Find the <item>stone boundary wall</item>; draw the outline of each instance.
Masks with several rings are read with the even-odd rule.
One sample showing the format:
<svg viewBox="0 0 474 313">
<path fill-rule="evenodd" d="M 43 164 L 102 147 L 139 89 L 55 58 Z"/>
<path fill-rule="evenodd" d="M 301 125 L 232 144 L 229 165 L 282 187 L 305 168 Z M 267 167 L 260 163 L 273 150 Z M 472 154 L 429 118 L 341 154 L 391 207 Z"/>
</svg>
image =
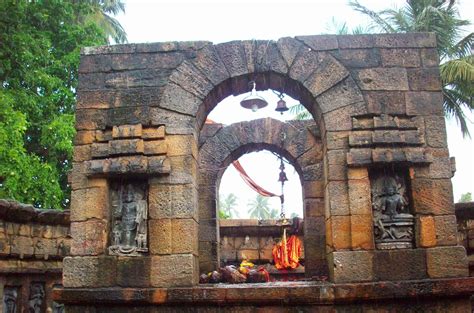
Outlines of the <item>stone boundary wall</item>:
<svg viewBox="0 0 474 313">
<path fill-rule="evenodd" d="M 7 312 L 5 306 L 16 305 L 18 312 L 30 312 L 34 307 L 39 308 L 41 313 L 51 308 L 52 312 L 62 312 L 63 306 L 52 301 L 52 291 L 53 287 L 62 285 L 62 259 L 69 254 L 71 242 L 70 232 L 69 211 L 47 210 L 39 210 L 30 205 L 21 204 L 11 200 L 0 200 L 0 293 L 2 300 L 0 304 L 0 312 Z"/>
<path fill-rule="evenodd" d="M 474 276 L 474 202 L 468 202 L 466 203 L 455 203 L 455 210 L 456 214 L 458 229 L 457 236 L 459 245 L 464 246 L 467 252 L 469 267 L 470 276 Z"/>
</svg>

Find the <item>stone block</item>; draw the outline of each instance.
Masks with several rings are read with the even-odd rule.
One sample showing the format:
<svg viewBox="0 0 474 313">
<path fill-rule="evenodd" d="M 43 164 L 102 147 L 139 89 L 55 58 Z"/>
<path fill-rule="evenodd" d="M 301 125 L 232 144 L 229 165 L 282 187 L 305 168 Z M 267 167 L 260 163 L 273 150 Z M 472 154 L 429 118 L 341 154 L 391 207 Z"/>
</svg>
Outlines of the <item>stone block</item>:
<svg viewBox="0 0 474 313">
<path fill-rule="evenodd" d="M 352 148 L 347 154 L 346 156 L 348 165 L 358 166 L 365 165 L 372 163 L 372 151 L 371 149 L 359 148 L 356 149 Z"/>
<path fill-rule="evenodd" d="M 440 76 L 439 72 L 439 68 L 424 68 L 422 69 L 409 69 L 407 75 L 408 73 L 408 79 L 410 90 L 438 91 L 442 88 Z"/>
<path fill-rule="evenodd" d="M 277 42 L 277 46 L 283 58 L 286 62 L 289 68 L 293 63 L 294 59 L 295 59 L 299 50 L 302 45 L 302 43 L 294 38 L 290 37 L 283 37 L 285 38 L 280 38 Z"/>
<path fill-rule="evenodd" d="M 403 67 L 407 68 L 414 67 L 420 67 L 421 65 L 420 54 L 418 49 L 380 49 L 381 56 L 382 60 L 382 67 Z"/>
<path fill-rule="evenodd" d="M 208 79 L 215 85 L 217 85 L 229 77 L 229 75 L 214 46 L 206 46 L 200 51 L 192 61 L 194 65 L 204 73 L 205 73 Z"/>
<path fill-rule="evenodd" d="M 92 130 L 105 129 L 106 125 L 107 115 L 107 110 L 91 109 L 77 109 L 75 114 L 76 120 L 75 126 L 76 130 Z"/>
<path fill-rule="evenodd" d="M 107 143 L 93 143 L 91 146 L 91 154 L 92 158 L 105 158 L 109 156 L 109 144 Z"/>
<path fill-rule="evenodd" d="M 349 75 L 349 73 L 345 67 L 334 59 L 330 54 L 320 53 L 318 56 L 318 64 L 313 72 L 307 79 L 304 83 L 313 96 L 317 96 L 327 90 L 341 81 Z"/>
<path fill-rule="evenodd" d="M 152 219 L 168 218 L 172 217 L 179 218 L 195 218 L 197 214 L 197 192 L 194 186 L 190 184 L 184 185 L 160 185 L 150 185 L 149 198 L 149 214 Z"/>
<path fill-rule="evenodd" d="M 32 238 L 28 236 L 29 237 L 23 236 L 11 236 L 10 243 L 10 253 L 13 255 L 17 255 L 21 258 L 25 257 L 26 256 L 33 256 L 34 252 L 34 242 Z"/>
<path fill-rule="evenodd" d="M 373 265 L 373 251 L 336 251 L 329 254 L 329 265 L 331 280 L 337 283 L 359 282 L 370 281 L 374 280 Z"/>
<path fill-rule="evenodd" d="M 71 222 L 71 235 L 73 239 L 71 247 L 71 255 L 99 255 L 105 253 L 106 249 L 107 241 L 107 223 L 102 220 L 88 220 L 90 221 L 78 222 Z"/>
<path fill-rule="evenodd" d="M 143 154 L 144 150 L 144 143 L 142 139 L 127 139 L 125 140 L 114 140 L 109 142 L 109 154 L 112 155 L 118 155 L 139 154 Z"/>
<path fill-rule="evenodd" d="M 248 68 L 249 72 L 266 72 L 271 71 L 276 73 L 287 74 L 288 68 L 287 64 L 279 52 L 277 44 L 275 42 L 271 42 L 264 40 L 255 40 L 257 41 L 248 42 L 249 44 L 244 46 L 246 53 Z"/>
<path fill-rule="evenodd" d="M 304 198 L 319 198 L 324 197 L 324 182 L 320 180 L 316 181 L 304 181 L 303 184 L 303 190 Z"/>
<path fill-rule="evenodd" d="M 107 142 L 111 140 L 112 140 L 112 132 L 109 130 L 96 130 L 95 133 L 95 137 L 97 142 Z"/>
<path fill-rule="evenodd" d="M 218 220 L 214 218 L 212 219 L 204 219 L 199 221 L 199 241 L 205 241 L 216 242 L 217 238 Z"/>
<path fill-rule="evenodd" d="M 404 143 L 404 142 L 399 131 L 397 130 L 375 130 L 373 133 L 372 140 L 374 144 L 390 144 L 394 145 Z"/>
<path fill-rule="evenodd" d="M 77 131 L 73 141 L 74 145 L 85 145 L 93 143 L 95 140 L 95 131 L 91 130 L 85 130 L 83 131 Z"/>
<path fill-rule="evenodd" d="M 47 259 L 50 257 L 54 257 L 58 255 L 59 253 L 58 247 L 58 243 L 56 239 L 45 239 L 43 238 L 39 239 L 39 238 L 35 240 L 34 247 L 34 253 L 37 258 L 42 258 Z"/>
<path fill-rule="evenodd" d="M 416 221 L 416 228 L 417 234 L 416 232 L 417 246 L 420 247 L 426 248 L 428 247 L 432 247 L 436 246 L 436 229 L 434 220 L 433 216 L 419 216 Z"/>
<path fill-rule="evenodd" d="M 368 178 L 362 179 L 349 179 L 348 183 L 349 189 L 349 199 L 350 213 L 360 215 L 367 215 L 372 213 L 371 195 L 370 186 L 370 182 Z M 358 174 L 351 173 L 352 177 Z M 352 171 L 356 169 L 348 169 Z M 362 170 L 368 171 L 365 169 L 360 169 Z"/>
<path fill-rule="evenodd" d="M 406 69 L 402 68 L 371 68 L 369 69 L 362 69 L 354 71 L 354 76 L 361 90 L 398 90 L 400 91 L 409 90 L 409 87 Z"/>
<path fill-rule="evenodd" d="M 348 143 L 348 139 L 350 132 L 348 131 L 342 131 L 338 132 L 328 131 L 326 134 L 327 149 L 329 150 L 336 149 L 348 149 L 349 147 Z"/>
<path fill-rule="evenodd" d="M 171 219 L 150 219 L 148 222 L 148 226 L 149 248 L 151 254 L 156 254 L 160 255 L 165 254 L 171 254 L 172 248 L 171 250 L 172 242 L 172 236 Z"/>
<path fill-rule="evenodd" d="M 303 49 L 302 53 L 298 54 L 295 59 L 291 66 L 289 71 L 289 75 L 291 78 L 301 82 L 304 82 L 311 74 L 318 64 L 318 53 L 309 49 Z"/>
<path fill-rule="evenodd" d="M 374 46 L 384 48 L 432 48 L 436 47 L 436 38 L 435 33 L 402 33 L 398 34 L 378 34 L 374 36 L 375 41 Z"/>
<path fill-rule="evenodd" d="M 352 129 L 352 116 L 355 116 L 367 114 L 367 108 L 365 102 L 358 102 L 323 114 L 325 125 L 327 131 L 347 131 Z M 332 101 L 337 102 L 337 98 Z"/>
<path fill-rule="evenodd" d="M 427 262 L 427 271 L 430 278 L 464 277 L 469 276 L 468 267 L 468 261 L 465 248 L 460 246 L 450 246 L 448 247 L 440 247 L 430 248 L 426 250 Z"/>
<path fill-rule="evenodd" d="M 372 130 L 374 127 L 374 119 L 371 117 L 352 117 L 352 129 L 357 130 Z"/>
<path fill-rule="evenodd" d="M 349 137 L 349 146 L 352 147 L 367 147 L 372 145 L 372 138 L 373 132 L 371 131 L 356 131 L 358 132 L 353 132 Z"/>
<path fill-rule="evenodd" d="M 165 137 L 165 127 L 163 124 L 162 126 L 154 127 L 143 128 L 142 131 L 142 139 L 164 139 Z"/>
<path fill-rule="evenodd" d="M 319 95 L 316 100 L 319 105 L 321 109 L 322 113 L 325 113 L 339 109 L 355 103 L 364 101 L 363 97 L 358 87 L 352 78 L 348 77 L 338 84 L 334 86 L 325 92 Z"/>
<path fill-rule="evenodd" d="M 447 148 L 447 138 L 445 120 L 444 116 L 427 116 L 424 118 L 425 124 L 425 129 L 426 141 L 429 146 L 435 148 Z"/>
<path fill-rule="evenodd" d="M 365 215 L 350 215 L 350 229 L 351 243 L 352 249 L 357 250 L 359 249 L 364 250 L 373 250 L 374 248 L 373 225 L 372 214 Z"/>
<path fill-rule="evenodd" d="M 367 168 L 349 168 L 348 171 L 348 179 L 353 180 L 364 180 L 369 178 L 369 176 Z"/>
<path fill-rule="evenodd" d="M 421 214 L 428 214 L 439 215 L 454 214 L 453 198 L 451 181 L 448 179 L 439 179 L 435 180 L 425 179 L 413 179 L 411 183 L 412 187 L 412 191 L 413 207 L 415 212 Z"/>
<path fill-rule="evenodd" d="M 435 216 L 434 221 L 436 232 L 436 241 L 438 246 L 456 245 L 457 241 L 457 230 L 456 215 L 444 215 L 442 216 Z"/>
<path fill-rule="evenodd" d="M 374 35 L 371 35 L 366 34 L 362 35 L 341 35 L 337 36 L 338 43 L 340 49 L 347 49 L 368 48 L 373 48 L 374 46 L 375 40 Z"/>
<path fill-rule="evenodd" d="M 168 149 L 168 147 L 165 141 L 161 140 L 154 140 L 152 141 L 145 141 L 144 144 L 144 154 L 147 155 L 163 155 L 167 153 Z"/>
<path fill-rule="evenodd" d="M 445 147 L 441 149 L 427 149 L 431 157 L 431 163 L 427 166 L 415 167 L 415 177 L 419 178 L 440 179 L 446 178 L 449 179 L 453 177 L 453 172 L 450 161 L 449 152 Z"/>
<path fill-rule="evenodd" d="M 304 205 L 305 209 L 304 211 L 305 215 L 304 218 L 309 217 L 315 217 L 324 216 L 325 214 L 324 203 L 324 199 L 322 198 L 305 198 L 304 201 Z"/>
<path fill-rule="evenodd" d="M 419 115 L 423 116 L 430 115 L 444 116 L 443 105 L 443 97 L 442 93 L 438 92 L 419 91 L 415 92 L 407 92 L 405 96 L 406 100 L 406 110 L 407 115 Z"/>
<path fill-rule="evenodd" d="M 161 87 L 165 86 L 168 82 L 169 76 L 173 69 L 154 69 L 150 68 L 148 69 L 144 69 L 134 70 L 115 72 L 108 73 L 104 75 L 105 87 L 115 89 L 124 88 L 147 87 Z M 97 82 L 99 87 L 101 83 L 104 85 L 102 82 Z"/>
<path fill-rule="evenodd" d="M 169 83 L 163 93 L 160 103 L 160 108 L 168 109 L 180 113 L 195 116 L 197 113 L 199 106 L 202 102 L 201 98 L 197 97 L 201 94 L 201 91 L 196 91 L 195 88 L 202 88 L 204 87 L 198 86 L 194 86 L 188 91 L 184 89 L 180 86 L 176 84 Z M 194 82 L 193 82 L 193 84 L 199 84 Z"/>
<path fill-rule="evenodd" d="M 140 106 L 132 107 L 118 107 L 111 109 L 107 111 L 107 121 L 106 126 L 111 128 L 117 125 L 125 125 L 138 124 L 149 125 L 150 123 L 151 107 L 147 106 L 142 106 L 140 103 Z"/>
<path fill-rule="evenodd" d="M 231 42 L 233 43 L 220 44 L 216 45 L 215 48 L 220 58 L 224 64 L 227 70 L 231 77 L 243 75 L 248 72 L 247 62 L 246 61 L 244 48 L 241 42 Z"/>
<path fill-rule="evenodd" d="M 405 103 L 405 96 L 403 92 L 395 91 L 364 91 L 364 97 L 367 103 L 369 113 L 378 114 L 405 114 L 406 110 Z"/>
<path fill-rule="evenodd" d="M 381 62 L 380 58 L 380 54 L 377 50 L 373 49 L 341 49 L 332 54 L 345 66 L 351 68 L 361 68 L 376 67 L 380 66 Z"/>
<path fill-rule="evenodd" d="M 330 218 L 332 237 L 331 239 L 333 248 L 337 250 L 351 249 L 351 216 L 331 216 Z"/>
<path fill-rule="evenodd" d="M 438 67 L 439 65 L 439 57 L 437 49 L 432 48 L 429 48 L 425 49 L 421 49 L 421 56 L 422 66 L 425 67 Z"/>
<path fill-rule="evenodd" d="M 108 198 L 108 192 L 107 185 L 103 187 L 99 187 L 75 190 L 71 194 L 71 208 L 70 220 L 74 222 L 83 221 L 94 218 L 101 219 L 107 219 L 109 215 Z M 101 179 L 105 183 L 108 181 L 105 179 Z"/>
<path fill-rule="evenodd" d="M 98 257 L 65 257 L 63 261 L 63 284 L 65 288 L 89 288 L 110 287 L 115 285 L 116 281 L 116 258 L 108 256 L 100 256 Z"/>
<path fill-rule="evenodd" d="M 191 254 L 198 255 L 198 223 L 193 219 L 171 219 L 171 227 L 172 231 L 171 242 L 172 254 Z"/>
<path fill-rule="evenodd" d="M 168 156 L 175 156 L 192 155 L 196 160 L 198 157 L 198 153 L 197 142 L 193 135 L 185 135 L 187 136 L 179 135 L 167 135 L 165 141 L 168 147 Z"/>
<path fill-rule="evenodd" d="M 112 129 L 112 137 L 113 139 L 134 138 L 138 138 L 142 136 L 142 125 L 140 124 L 136 124 L 134 125 L 126 125 L 114 126 Z"/>
<path fill-rule="evenodd" d="M 376 280 L 385 281 L 414 280 L 425 279 L 427 278 L 426 259 L 426 254 L 425 249 L 402 249 L 400 250 L 381 250 L 375 251 L 374 260 L 374 274 Z"/>
<path fill-rule="evenodd" d="M 349 213 L 348 187 L 347 181 L 330 181 L 327 185 L 327 194 L 329 198 L 330 210 L 331 215 L 348 215 Z"/>
<path fill-rule="evenodd" d="M 121 287 L 150 287 L 151 257 L 119 257 L 116 263 L 117 284 Z"/>
<path fill-rule="evenodd" d="M 88 160 L 92 159 L 91 158 L 91 145 L 76 145 L 75 147 L 74 145 L 73 161 L 76 162 L 80 162 Z"/>
<path fill-rule="evenodd" d="M 313 35 L 309 36 L 300 36 L 294 37 L 298 40 L 301 41 L 312 49 L 318 51 L 331 50 L 338 49 L 338 45 L 337 36 L 335 35 Z"/>
<path fill-rule="evenodd" d="M 150 282 L 153 287 L 190 287 L 198 283 L 198 278 L 197 257 L 191 254 L 182 254 L 178 255 L 151 256 L 151 265 Z"/>
</svg>

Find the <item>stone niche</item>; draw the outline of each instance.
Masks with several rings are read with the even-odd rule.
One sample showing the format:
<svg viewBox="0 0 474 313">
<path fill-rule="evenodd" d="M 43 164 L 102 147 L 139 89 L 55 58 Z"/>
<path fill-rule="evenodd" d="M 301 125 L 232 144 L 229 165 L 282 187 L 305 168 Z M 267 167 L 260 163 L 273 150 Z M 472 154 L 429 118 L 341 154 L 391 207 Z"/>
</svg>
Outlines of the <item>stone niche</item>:
<svg viewBox="0 0 474 313">
<path fill-rule="evenodd" d="M 110 201 L 111 219 L 110 244 L 108 250 L 110 255 L 133 256 L 145 255 L 148 251 L 147 224 L 148 215 L 147 194 L 147 186 L 145 182 L 137 180 L 123 180 L 121 181 L 112 181 L 110 184 Z"/>
<path fill-rule="evenodd" d="M 373 214 L 373 224 L 375 244 L 377 249 L 393 249 L 414 248 L 414 215 L 412 214 L 411 203 L 408 190 L 409 186 L 407 176 L 407 170 L 403 168 L 389 167 L 383 167 L 381 168 L 375 168 L 369 171 L 369 175 L 371 184 L 371 199 Z"/>
</svg>

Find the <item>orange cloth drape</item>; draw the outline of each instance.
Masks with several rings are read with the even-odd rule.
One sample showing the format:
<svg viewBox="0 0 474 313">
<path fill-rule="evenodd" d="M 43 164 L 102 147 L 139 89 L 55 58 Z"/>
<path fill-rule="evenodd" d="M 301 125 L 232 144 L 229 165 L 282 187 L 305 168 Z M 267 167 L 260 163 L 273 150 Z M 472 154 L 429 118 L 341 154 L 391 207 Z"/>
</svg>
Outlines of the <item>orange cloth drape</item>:
<svg viewBox="0 0 474 313">
<path fill-rule="evenodd" d="M 286 229 L 284 229 L 282 240 L 274 246 L 272 252 L 274 260 L 275 266 L 278 270 L 288 269 L 289 268 L 293 269 L 299 267 L 299 258 L 301 255 L 301 241 L 297 236 L 293 235 L 287 240 L 286 235 Z"/>
<path fill-rule="evenodd" d="M 262 187 L 257 184 L 252 178 L 250 178 L 238 160 L 235 161 L 231 163 L 233 164 L 233 165 L 239 173 L 241 177 L 248 186 L 255 191 L 261 195 L 265 197 L 279 197 L 281 196 L 268 191 Z"/>
</svg>

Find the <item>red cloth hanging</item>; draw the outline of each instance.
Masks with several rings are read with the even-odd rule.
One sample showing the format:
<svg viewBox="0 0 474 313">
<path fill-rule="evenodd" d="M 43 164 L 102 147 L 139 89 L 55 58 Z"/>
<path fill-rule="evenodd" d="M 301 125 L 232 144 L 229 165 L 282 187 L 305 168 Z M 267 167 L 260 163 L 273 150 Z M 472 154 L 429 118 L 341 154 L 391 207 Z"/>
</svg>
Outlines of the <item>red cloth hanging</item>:
<svg viewBox="0 0 474 313">
<path fill-rule="evenodd" d="M 281 196 L 268 191 L 260 186 L 251 178 L 248 175 L 238 160 L 232 162 L 233 165 L 239 173 L 242 178 L 247 185 L 252 189 L 261 195 L 265 197 L 281 197 Z"/>
</svg>

